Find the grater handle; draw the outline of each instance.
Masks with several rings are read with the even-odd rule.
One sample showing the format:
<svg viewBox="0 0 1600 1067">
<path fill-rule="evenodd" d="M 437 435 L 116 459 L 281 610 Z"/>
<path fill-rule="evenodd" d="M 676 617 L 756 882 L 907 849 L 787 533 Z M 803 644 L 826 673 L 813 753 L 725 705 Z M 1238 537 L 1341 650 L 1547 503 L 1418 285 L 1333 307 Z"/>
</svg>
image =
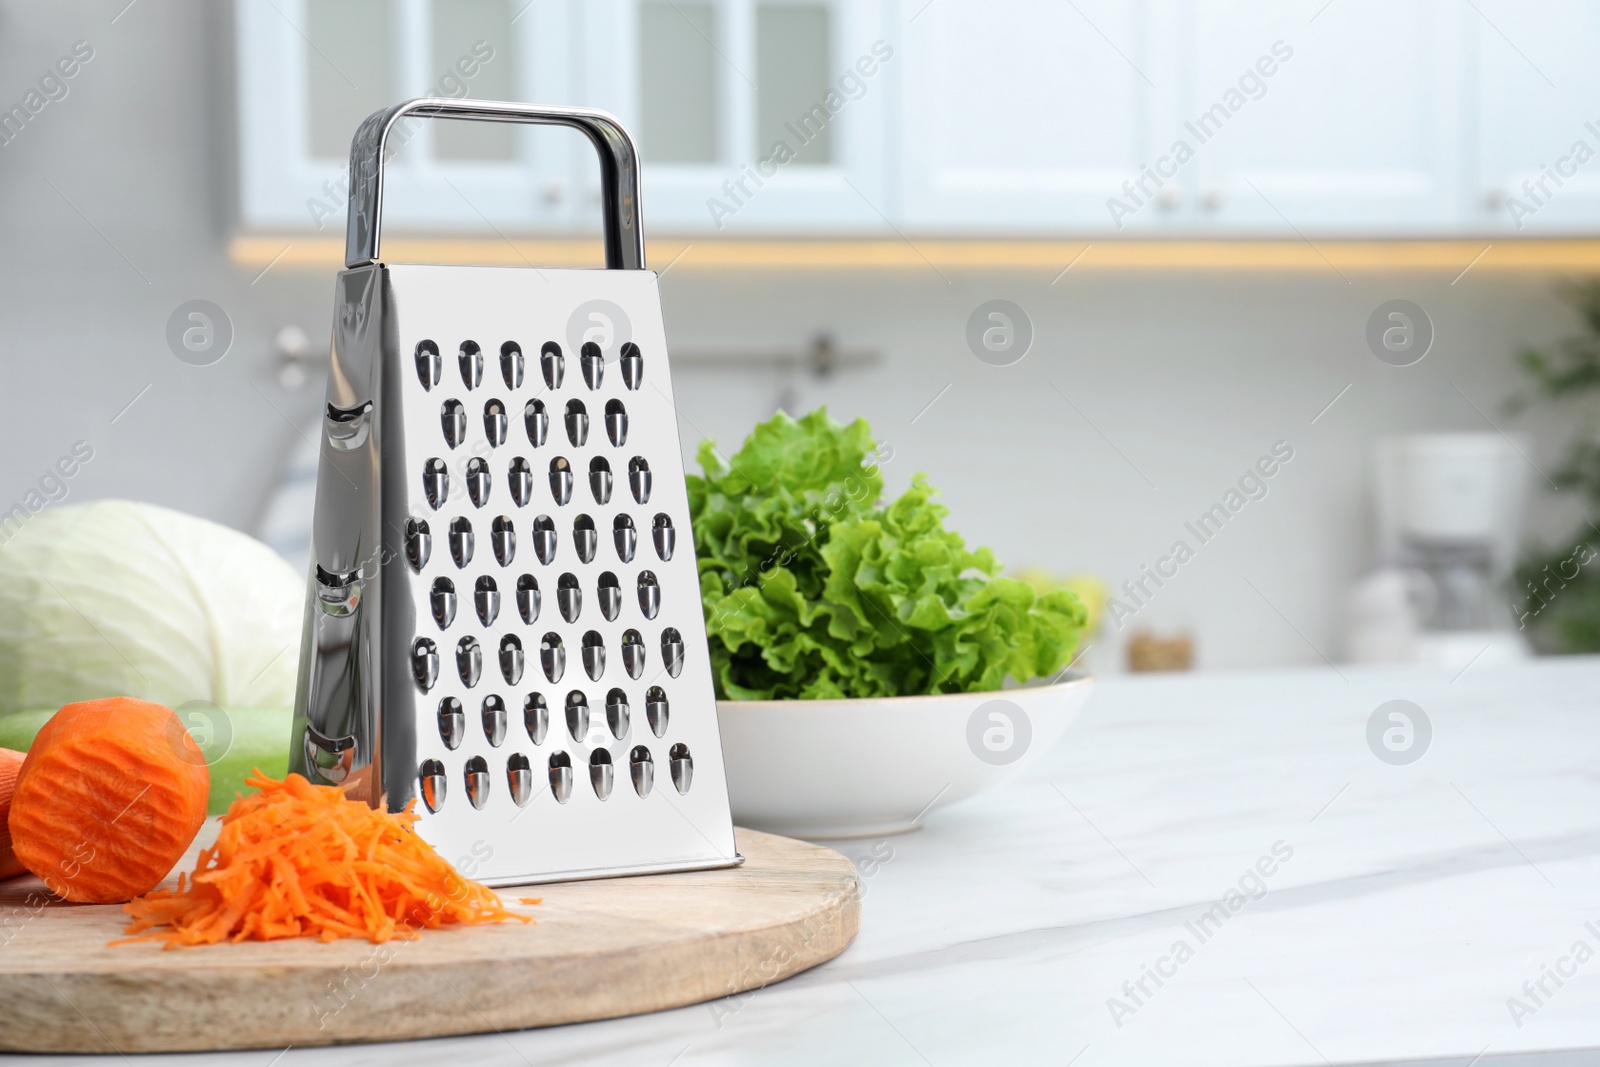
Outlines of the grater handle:
<svg viewBox="0 0 1600 1067">
<path fill-rule="evenodd" d="M 639 214 L 640 192 L 639 156 L 632 139 L 618 119 L 608 113 L 593 109 L 533 105 L 509 102 L 442 99 L 414 99 L 373 113 L 359 126 L 351 147 L 346 266 L 351 269 L 379 262 L 385 152 L 391 130 L 405 117 L 441 118 L 567 126 L 583 132 L 595 146 L 601 163 L 606 263 L 608 269 L 644 270 L 644 244 Z"/>
</svg>

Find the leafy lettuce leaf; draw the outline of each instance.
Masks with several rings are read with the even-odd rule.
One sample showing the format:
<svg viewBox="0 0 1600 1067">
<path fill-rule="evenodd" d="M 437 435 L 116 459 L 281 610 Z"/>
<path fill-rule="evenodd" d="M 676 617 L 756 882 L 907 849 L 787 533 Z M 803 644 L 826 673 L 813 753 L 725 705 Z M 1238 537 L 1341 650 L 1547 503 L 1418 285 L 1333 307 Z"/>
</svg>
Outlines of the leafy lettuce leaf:
<svg viewBox="0 0 1600 1067">
<path fill-rule="evenodd" d="M 797 420 L 782 412 L 756 427 L 737 454 L 724 458 L 708 440 L 698 450 L 702 476 L 688 476 L 688 491 L 717 695 L 727 699 L 816 699 L 996 690 L 1008 676 L 1018 682 L 1059 671 L 1069 660 L 1088 621 L 1078 596 L 1064 589 L 1038 595 L 1026 582 L 998 576 L 1001 567 L 987 547 L 970 551 L 961 536 L 943 527 L 947 509 L 931 500 L 935 492 L 919 474 L 901 497 L 884 505 L 879 451 L 864 420 L 841 426 L 820 409 Z"/>
</svg>

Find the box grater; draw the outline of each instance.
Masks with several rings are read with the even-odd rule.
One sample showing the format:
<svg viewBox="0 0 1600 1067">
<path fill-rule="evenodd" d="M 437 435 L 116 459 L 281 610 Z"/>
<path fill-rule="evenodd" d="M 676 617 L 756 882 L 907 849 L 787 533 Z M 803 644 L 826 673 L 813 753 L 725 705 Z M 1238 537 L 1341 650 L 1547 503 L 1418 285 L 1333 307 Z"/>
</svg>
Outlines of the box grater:
<svg viewBox="0 0 1600 1067">
<path fill-rule="evenodd" d="M 644 266 L 637 151 L 621 123 L 604 112 L 495 102 L 415 100 L 375 113 L 362 123 L 352 144 L 346 268 L 339 273 L 291 769 L 396 811 L 415 800 L 419 833 L 468 875 L 497 885 L 725 866 L 741 862 L 735 850 L 657 281 Z M 385 145 L 396 125 L 412 116 L 574 126 L 595 144 L 602 166 L 606 270 L 386 264 L 379 259 Z"/>
</svg>

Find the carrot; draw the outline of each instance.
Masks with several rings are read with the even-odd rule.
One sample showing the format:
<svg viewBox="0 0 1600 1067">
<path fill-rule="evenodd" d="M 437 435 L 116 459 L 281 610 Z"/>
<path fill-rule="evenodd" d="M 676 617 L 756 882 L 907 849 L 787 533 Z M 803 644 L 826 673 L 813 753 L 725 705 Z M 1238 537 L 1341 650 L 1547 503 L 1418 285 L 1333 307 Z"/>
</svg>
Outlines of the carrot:
<svg viewBox="0 0 1600 1067">
<path fill-rule="evenodd" d="M 210 776 L 202 753 L 172 709 L 123 696 L 65 705 L 39 731 L 20 769 L 8 819 L 12 845 L 18 860 L 53 892 L 71 902 L 122 903 L 158 884 L 181 858 L 205 819 Z"/>
<path fill-rule="evenodd" d="M 123 906 L 133 920 L 126 928 L 127 941 L 163 940 L 166 948 L 231 941 L 313 937 L 323 942 L 361 936 L 373 942 L 415 938 L 419 928 L 529 918 L 507 911 L 494 891 L 461 875 L 412 829 L 418 817 L 410 809 L 394 814 L 350 798 L 338 787 L 313 785 L 297 773 L 277 781 L 257 771 L 245 781 L 260 792 L 237 798 L 224 816 L 215 846 L 203 850 L 187 884 L 181 874 L 177 890 L 157 889 Z"/>
<path fill-rule="evenodd" d="M 0 879 L 6 879 L 24 873 L 25 869 L 17 859 L 12 849 L 10 833 L 7 826 L 9 812 L 18 775 L 25 755 L 9 749 L 0 748 Z"/>
</svg>

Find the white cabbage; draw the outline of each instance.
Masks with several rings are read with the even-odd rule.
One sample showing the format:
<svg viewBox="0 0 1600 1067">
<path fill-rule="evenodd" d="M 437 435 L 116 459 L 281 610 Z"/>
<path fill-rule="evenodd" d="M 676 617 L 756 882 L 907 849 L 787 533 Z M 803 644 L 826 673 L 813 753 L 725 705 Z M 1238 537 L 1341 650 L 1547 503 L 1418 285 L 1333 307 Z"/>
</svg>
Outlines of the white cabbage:
<svg viewBox="0 0 1600 1067">
<path fill-rule="evenodd" d="M 123 694 L 176 707 L 190 701 L 208 701 L 224 708 L 287 708 L 293 705 L 301 634 L 304 579 L 264 544 L 222 525 L 153 505 L 116 500 L 48 508 L 30 517 L 0 549 L 0 714 L 28 709 L 51 709 L 73 701 Z"/>
</svg>

